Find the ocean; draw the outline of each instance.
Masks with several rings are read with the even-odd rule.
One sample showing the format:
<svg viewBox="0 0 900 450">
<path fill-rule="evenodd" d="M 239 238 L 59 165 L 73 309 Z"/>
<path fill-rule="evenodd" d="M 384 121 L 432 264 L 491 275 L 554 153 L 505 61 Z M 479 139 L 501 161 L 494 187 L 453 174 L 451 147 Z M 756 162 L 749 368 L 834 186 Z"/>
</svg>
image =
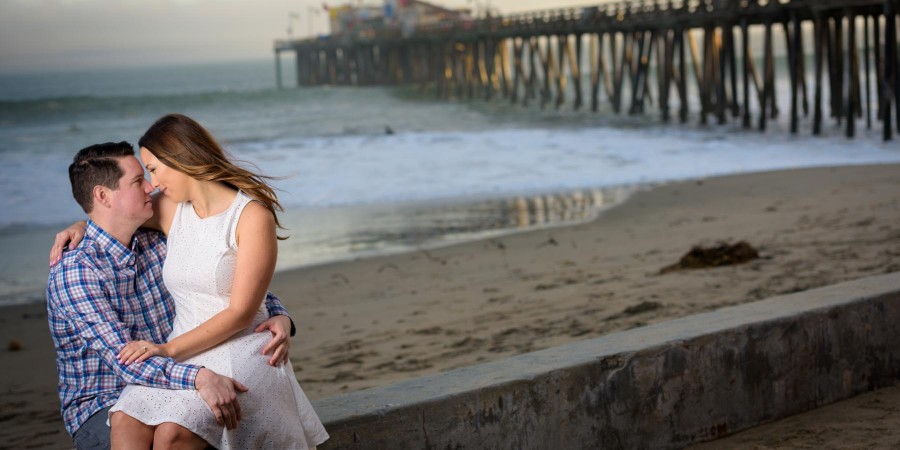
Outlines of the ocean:
<svg viewBox="0 0 900 450">
<path fill-rule="evenodd" d="M 861 120 L 857 139 L 847 140 L 838 125 L 828 124 L 823 137 L 810 137 L 809 118 L 798 136 L 788 134 L 786 109 L 766 133 L 741 129 L 738 123 L 701 126 L 695 114 L 687 125 L 661 123 L 651 105 L 644 116 L 614 116 L 604 104 L 599 113 L 529 106 L 513 105 L 503 100 L 444 101 L 410 88 L 351 87 L 275 88 L 274 61 L 262 60 L 199 65 L 0 75 L 0 305 L 43 301 L 47 274 L 47 256 L 54 233 L 84 215 L 72 199 L 66 171 L 76 150 L 95 143 L 125 140 L 134 143 L 156 118 L 171 111 L 187 114 L 207 126 L 233 156 L 273 176 L 286 210 L 282 218 L 290 238 L 280 244 L 278 271 L 371 255 L 432 247 L 523 230 L 590 220 L 645 186 L 691 178 L 799 167 L 900 162 L 900 144 L 880 141 L 880 130 L 866 130 Z M 779 80 L 780 100 L 787 100 L 787 80 Z M 284 80 L 294 77 L 287 69 Z"/>
</svg>

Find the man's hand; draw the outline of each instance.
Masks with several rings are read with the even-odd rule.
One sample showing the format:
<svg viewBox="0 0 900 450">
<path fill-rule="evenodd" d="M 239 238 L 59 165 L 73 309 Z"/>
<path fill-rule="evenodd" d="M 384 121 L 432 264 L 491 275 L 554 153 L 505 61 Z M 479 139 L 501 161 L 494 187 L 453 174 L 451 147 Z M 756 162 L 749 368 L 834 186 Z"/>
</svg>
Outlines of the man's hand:
<svg viewBox="0 0 900 450">
<path fill-rule="evenodd" d="M 78 221 L 64 230 L 56 234 L 54 242 L 50 250 L 49 259 L 49 265 L 52 266 L 56 264 L 60 261 L 63 251 L 67 243 L 70 250 L 76 248 L 84 237 L 87 224 L 85 221 Z"/>
<path fill-rule="evenodd" d="M 215 416 L 217 423 L 229 429 L 235 429 L 241 418 L 241 412 L 237 397 L 237 392 L 247 392 L 248 388 L 239 382 L 231 378 L 222 376 L 206 368 L 201 368 L 195 380 L 195 385 L 201 397 L 208 405 Z"/>
<path fill-rule="evenodd" d="M 262 332 L 268 330 L 272 335 L 271 341 L 263 348 L 262 352 L 263 356 L 272 353 L 272 355 L 268 362 L 272 366 L 279 366 L 288 362 L 290 345 L 290 327 L 291 322 L 289 317 L 282 315 L 277 315 L 261 323 L 255 330 L 255 332 Z"/>
</svg>

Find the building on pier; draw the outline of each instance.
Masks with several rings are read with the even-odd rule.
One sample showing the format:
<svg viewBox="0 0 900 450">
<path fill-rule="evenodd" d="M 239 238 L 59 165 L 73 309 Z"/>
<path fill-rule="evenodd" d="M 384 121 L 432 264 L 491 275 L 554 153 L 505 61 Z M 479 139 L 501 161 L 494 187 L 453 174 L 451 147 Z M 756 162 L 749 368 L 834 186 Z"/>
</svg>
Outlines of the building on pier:
<svg viewBox="0 0 900 450">
<path fill-rule="evenodd" d="M 355 5 L 350 3 L 333 6 L 325 4 L 325 8 L 328 12 L 331 35 L 342 35 L 352 33 L 364 36 L 374 36 L 384 31 L 385 28 L 393 28 L 401 30 L 401 35 L 409 37 L 421 26 L 434 26 L 443 23 L 471 20 L 470 9 L 451 9 L 421 0 L 384 0 L 383 5 Z"/>
</svg>

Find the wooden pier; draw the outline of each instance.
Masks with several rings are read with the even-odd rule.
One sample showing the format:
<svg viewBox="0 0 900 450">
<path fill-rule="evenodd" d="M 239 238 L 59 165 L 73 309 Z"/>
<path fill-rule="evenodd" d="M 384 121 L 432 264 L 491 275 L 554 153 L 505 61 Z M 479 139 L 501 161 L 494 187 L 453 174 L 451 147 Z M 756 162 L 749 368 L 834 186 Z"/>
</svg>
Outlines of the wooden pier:
<svg viewBox="0 0 900 450">
<path fill-rule="evenodd" d="M 895 129 L 900 129 L 900 80 L 898 62 L 898 0 L 649 0 L 600 4 L 596 6 L 543 11 L 419 27 L 403 36 L 399 28 L 372 33 L 343 34 L 314 39 L 275 42 L 278 83 L 281 87 L 280 52 L 295 52 L 298 86 L 335 85 L 412 85 L 439 98 L 486 99 L 502 98 L 509 102 L 559 108 L 569 103 L 576 109 L 589 107 L 596 112 L 604 101 L 615 113 L 646 114 L 648 107 L 656 107 L 661 120 L 688 122 L 691 105 L 702 123 L 740 121 L 744 127 L 763 129 L 782 110 L 775 87 L 777 70 L 786 70 L 790 81 L 789 106 L 791 133 L 799 132 L 800 116 L 811 117 L 811 134 L 821 135 L 825 113 L 852 138 L 858 125 L 881 128 L 884 140 L 891 140 Z M 780 29 L 778 43 L 772 34 Z M 810 51 L 815 58 L 808 65 Z"/>
</svg>

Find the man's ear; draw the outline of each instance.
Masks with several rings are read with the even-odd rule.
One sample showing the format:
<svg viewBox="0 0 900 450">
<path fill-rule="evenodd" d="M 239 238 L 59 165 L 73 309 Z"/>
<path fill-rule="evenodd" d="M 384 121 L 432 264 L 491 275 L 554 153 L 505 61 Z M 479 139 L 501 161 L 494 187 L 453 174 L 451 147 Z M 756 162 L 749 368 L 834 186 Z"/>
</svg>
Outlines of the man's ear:
<svg viewBox="0 0 900 450">
<path fill-rule="evenodd" d="M 92 192 L 93 196 L 93 202 L 95 207 L 98 205 L 102 205 L 110 209 L 111 205 L 110 191 L 107 187 L 100 185 L 95 185 Z"/>
</svg>

